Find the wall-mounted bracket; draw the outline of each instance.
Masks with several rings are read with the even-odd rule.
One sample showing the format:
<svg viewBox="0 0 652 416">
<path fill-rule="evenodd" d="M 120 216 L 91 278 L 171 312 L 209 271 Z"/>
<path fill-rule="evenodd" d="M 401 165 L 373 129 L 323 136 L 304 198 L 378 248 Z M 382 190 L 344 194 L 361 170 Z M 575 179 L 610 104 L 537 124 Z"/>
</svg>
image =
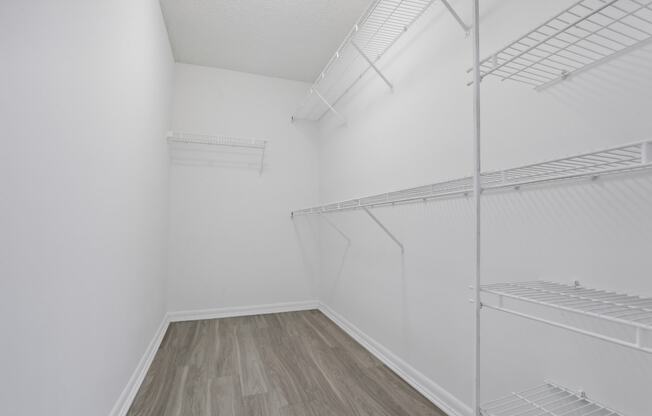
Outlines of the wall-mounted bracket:
<svg viewBox="0 0 652 416">
<path fill-rule="evenodd" d="M 393 86 L 391 83 L 384 75 L 375 64 L 363 51 L 353 40 L 351 40 L 351 44 L 370 66 L 381 78 L 387 85 L 392 92 L 393 92 Z"/>
<path fill-rule="evenodd" d="M 262 176 L 264 164 L 265 155 L 266 151 L 266 142 L 265 142 L 262 147 L 261 154 L 260 166 L 259 171 L 259 176 Z"/>
<path fill-rule="evenodd" d="M 652 163 L 652 142 L 646 142 L 642 144 L 642 148 L 641 159 L 642 164 L 647 164 Z"/>
<path fill-rule="evenodd" d="M 346 118 L 337 111 L 321 94 L 316 88 L 312 88 L 310 92 L 316 94 L 319 99 L 327 106 L 329 110 L 335 114 L 338 117 L 345 123 L 347 122 Z"/>
<path fill-rule="evenodd" d="M 347 245 L 351 245 L 351 240 L 349 236 L 345 233 L 333 222 L 326 215 L 322 213 L 319 213 L 320 217 L 332 228 L 343 238 L 347 241 Z"/>
<path fill-rule="evenodd" d="M 404 246 L 390 230 L 375 216 L 374 216 L 368 208 L 364 207 L 363 209 L 369 216 L 387 235 L 400 247 L 402 253 L 406 252 L 405 251 Z"/>
<path fill-rule="evenodd" d="M 448 0 L 441 0 L 444 5 L 462 28 L 468 36 L 469 35 L 472 28 L 472 27 L 468 25 L 464 22 L 460 16 L 450 4 Z"/>
</svg>

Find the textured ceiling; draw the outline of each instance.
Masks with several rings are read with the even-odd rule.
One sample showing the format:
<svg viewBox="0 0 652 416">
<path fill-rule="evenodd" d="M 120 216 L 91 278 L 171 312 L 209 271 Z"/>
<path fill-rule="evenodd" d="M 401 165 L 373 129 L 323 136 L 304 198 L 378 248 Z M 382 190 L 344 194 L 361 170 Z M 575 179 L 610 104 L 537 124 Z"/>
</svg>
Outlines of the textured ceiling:
<svg viewBox="0 0 652 416">
<path fill-rule="evenodd" d="M 355 22 L 369 4 L 370 0 L 160 0 L 175 58 L 179 62 L 216 67 L 277 77 L 313 82 L 321 70 Z"/>
</svg>

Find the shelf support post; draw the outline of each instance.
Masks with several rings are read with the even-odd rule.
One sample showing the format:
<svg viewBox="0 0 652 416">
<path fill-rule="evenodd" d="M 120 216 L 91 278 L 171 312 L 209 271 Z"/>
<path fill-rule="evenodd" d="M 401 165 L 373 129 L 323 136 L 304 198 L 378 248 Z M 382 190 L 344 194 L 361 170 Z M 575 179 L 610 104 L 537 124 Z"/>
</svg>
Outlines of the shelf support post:
<svg viewBox="0 0 652 416">
<path fill-rule="evenodd" d="M 362 50 L 352 39 L 351 41 L 352 45 L 365 60 L 370 66 L 381 78 L 387 85 L 392 93 L 393 91 L 393 86 L 391 83 L 377 67 L 375 64 Z"/>
<path fill-rule="evenodd" d="M 371 212 L 368 208 L 364 207 L 362 208 L 376 224 L 395 242 L 400 248 L 402 255 L 405 251 L 404 246 L 392 232 L 374 215 Z"/>
<path fill-rule="evenodd" d="M 479 31 L 480 25 L 479 0 L 471 0 L 473 13 L 473 37 L 472 41 L 473 47 L 473 98 L 474 104 L 473 127 L 474 131 L 473 146 L 473 170 L 474 224 L 475 265 L 474 306 L 475 310 L 474 329 L 474 375 L 473 406 L 474 416 L 481 416 L 480 404 L 481 396 L 481 347 L 481 297 L 481 195 L 482 191 L 481 184 L 481 112 L 480 99 L 481 87 L 480 56 L 480 35 Z"/>
<path fill-rule="evenodd" d="M 471 30 L 471 27 L 470 27 L 464 22 L 460 16 L 450 4 L 448 0 L 441 0 L 444 5 L 448 10 L 457 22 L 468 35 Z"/>
<path fill-rule="evenodd" d="M 337 116 L 345 123 L 347 122 L 346 118 L 343 116 L 336 110 L 334 108 L 321 94 L 316 88 L 311 89 L 311 91 L 315 93 L 318 97 L 329 109 L 332 112 Z"/>
</svg>

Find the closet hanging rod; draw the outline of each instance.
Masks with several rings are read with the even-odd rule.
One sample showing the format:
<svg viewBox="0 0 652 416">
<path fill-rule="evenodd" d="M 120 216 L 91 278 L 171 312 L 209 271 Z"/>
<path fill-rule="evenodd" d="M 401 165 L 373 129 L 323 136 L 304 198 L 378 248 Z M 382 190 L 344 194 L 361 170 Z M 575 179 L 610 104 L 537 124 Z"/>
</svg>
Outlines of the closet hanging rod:
<svg viewBox="0 0 652 416">
<path fill-rule="evenodd" d="M 377 74 L 392 91 L 393 85 L 377 65 L 380 59 L 398 40 L 437 0 L 375 0 L 363 14 L 347 35 L 314 82 L 297 110 L 292 116 L 292 121 L 299 120 L 319 121 L 330 111 L 341 117 L 334 106 L 345 96 L 370 69 Z M 449 0 L 439 0 L 465 32 L 469 32 L 469 28 L 451 5 Z"/>
<path fill-rule="evenodd" d="M 652 139 L 605 149 L 499 171 L 486 172 L 481 175 L 483 192 L 504 189 L 518 189 L 524 186 L 548 183 L 587 179 L 595 179 L 602 176 L 637 172 L 652 169 Z M 307 215 L 399 204 L 415 203 L 434 199 L 473 195 L 473 185 L 471 176 L 428 185 L 354 199 L 293 211 L 291 215 Z"/>
<path fill-rule="evenodd" d="M 488 76 L 499 77 L 502 81 L 510 80 L 529 85 L 541 90 L 631 51 L 652 41 L 652 0 L 581 0 L 512 43 L 481 61 L 481 78 Z"/>
</svg>

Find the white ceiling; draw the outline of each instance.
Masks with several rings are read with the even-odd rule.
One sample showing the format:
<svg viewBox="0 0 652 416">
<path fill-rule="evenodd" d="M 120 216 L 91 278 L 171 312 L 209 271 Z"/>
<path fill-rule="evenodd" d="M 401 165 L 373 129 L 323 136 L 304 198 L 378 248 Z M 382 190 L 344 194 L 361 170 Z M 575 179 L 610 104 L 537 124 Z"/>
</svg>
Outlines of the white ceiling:
<svg viewBox="0 0 652 416">
<path fill-rule="evenodd" d="M 179 62 L 216 67 L 289 79 L 312 82 L 368 5 L 370 0 L 160 0 L 175 58 Z"/>
</svg>

